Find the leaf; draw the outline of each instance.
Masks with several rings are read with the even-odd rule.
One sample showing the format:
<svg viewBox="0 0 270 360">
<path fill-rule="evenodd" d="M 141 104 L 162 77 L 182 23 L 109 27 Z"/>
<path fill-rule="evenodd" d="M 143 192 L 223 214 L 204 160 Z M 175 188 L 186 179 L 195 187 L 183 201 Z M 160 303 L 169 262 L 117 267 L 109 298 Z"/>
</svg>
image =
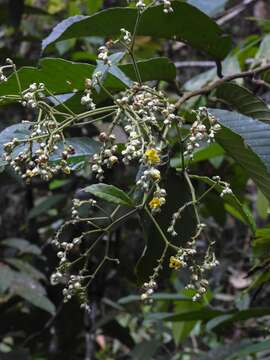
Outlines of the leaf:
<svg viewBox="0 0 270 360">
<path fill-rule="evenodd" d="M 23 90 L 28 88 L 31 83 L 36 82 L 44 83 L 49 90 L 56 95 L 69 94 L 78 91 L 84 91 L 85 87 L 85 79 L 91 77 L 95 69 L 94 65 L 73 62 L 62 59 L 44 58 L 40 60 L 40 65 L 38 68 L 32 67 L 22 67 L 18 72 Z M 163 57 L 141 61 L 138 61 L 138 67 L 143 81 L 162 80 L 174 80 L 176 75 L 176 70 L 174 65 L 168 58 Z M 0 83 L 0 97 L 3 96 L 18 93 L 18 89 L 15 75 L 12 73 L 7 82 Z M 114 89 L 121 90 L 125 88 L 123 82 L 110 75 L 107 79 L 104 85 L 109 89 Z M 135 81 L 136 77 L 132 63 L 131 64 L 119 65 L 119 69 L 130 79 Z M 1 98 L 0 103 L 5 104 L 4 98 Z"/>
<path fill-rule="evenodd" d="M 0 245 L 4 245 L 15 248 L 16 249 L 20 251 L 20 253 L 26 253 L 30 254 L 39 255 L 41 254 L 41 251 L 39 247 L 35 245 L 24 239 L 18 238 L 7 238 L 9 239 L 2 240 L 0 243 Z"/>
<path fill-rule="evenodd" d="M 270 249 L 270 225 L 269 225 L 262 228 L 257 229 L 255 236 L 255 238 L 252 243 L 253 252 L 255 257 L 268 257 L 268 256 Z"/>
<path fill-rule="evenodd" d="M 132 351 L 130 355 L 132 360 L 147 360 L 152 359 L 155 353 L 159 347 L 160 346 L 160 342 L 156 340 L 150 340 L 148 341 L 146 340 L 136 345 Z"/>
<path fill-rule="evenodd" d="M 176 322 L 183 321 L 197 321 L 201 320 L 206 321 L 215 318 L 224 314 L 224 312 L 216 310 L 206 309 L 203 309 L 199 310 L 183 312 L 180 312 L 180 313 L 164 317 L 163 320 L 164 321 Z"/>
<path fill-rule="evenodd" d="M 191 301 L 193 300 L 183 295 L 174 294 L 166 293 L 154 293 L 151 297 L 153 300 L 158 301 L 163 301 L 161 302 L 168 301 L 174 301 L 174 302 L 178 301 L 182 302 L 183 301 Z M 124 305 L 135 302 L 141 302 L 141 297 L 137 295 L 129 295 L 118 300 L 118 303 L 122 305 Z"/>
<path fill-rule="evenodd" d="M 246 172 L 249 176 L 261 190 L 268 199 L 270 199 L 270 144 L 269 140 L 270 136 L 270 125 L 261 122 L 238 113 L 224 110 L 211 109 L 211 113 L 216 116 L 223 129 L 216 134 L 216 140 L 235 161 L 244 168 Z"/>
<path fill-rule="evenodd" d="M 40 308 L 48 312 L 53 315 L 55 314 L 55 306 L 46 296 L 39 293 L 34 289 L 29 287 L 19 286 L 18 286 L 14 289 L 14 293 L 19 296 L 26 300 L 35 306 Z"/>
<path fill-rule="evenodd" d="M 8 288 L 9 288 L 11 284 L 14 279 L 14 277 L 16 274 L 16 272 L 12 270 L 9 266 L 5 265 L 2 263 L 0 263 L 0 294 L 1 294 L 5 293 Z"/>
<path fill-rule="evenodd" d="M 187 43 L 196 48 L 205 52 L 215 59 L 222 60 L 230 52 L 231 42 L 230 37 L 224 35 L 216 23 L 206 15 L 196 8 L 188 4 L 177 1 L 173 1 L 172 5 L 174 12 L 170 14 L 164 14 L 162 5 L 148 8 L 142 15 L 137 30 L 137 35 L 150 36 L 157 38 L 176 39 Z M 124 8 L 114 7 L 99 12 L 91 16 L 75 16 L 67 19 L 58 24 L 52 31 L 47 38 L 43 40 L 42 45 L 43 50 L 54 43 L 61 40 L 91 36 L 98 36 L 107 37 L 120 35 L 120 29 L 124 28 L 132 33 L 135 25 L 137 14 L 137 10 L 132 8 Z"/>
<path fill-rule="evenodd" d="M 93 139 L 86 137 L 71 137 L 73 138 L 68 138 L 64 141 L 66 145 L 71 145 L 74 149 L 75 151 L 74 155 L 70 155 L 67 160 L 69 164 L 72 164 L 77 163 L 83 161 L 90 156 L 98 152 L 100 145 L 101 144 Z M 63 142 L 62 142 L 58 144 L 58 148 L 54 154 L 50 157 L 50 161 L 58 161 L 62 159 L 62 153 L 64 149 L 64 146 Z"/>
<path fill-rule="evenodd" d="M 259 48 L 257 52 L 255 57 L 253 66 L 258 63 L 259 63 L 263 60 L 268 60 L 270 57 L 270 45 L 269 47 L 270 40 L 270 36 L 269 34 L 265 36 L 264 36 Z"/>
<path fill-rule="evenodd" d="M 197 322 L 198 321 L 181 321 L 179 322 L 174 322 L 172 326 L 172 329 L 175 343 L 177 346 L 185 340 L 189 335 L 195 326 Z M 203 305 L 202 303 L 190 301 L 185 301 L 187 302 L 182 302 L 178 304 L 174 307 L 174 312 L 179 313 L 177 314 L 188 312 L 192 312 L 195 310 L 199 310 Z"/>
<path fill-rule="evenodd" d="M 109 56 L 109 58 L 110 64 L 104 64 L 104 62 L 98 60 L 97 65 L 94 71 L 93 76 L 94 77 L 98 72 L 100 75 L 99 79 L 101 83 L 104 83 L 105 79 L 106 79 L 108 74 L 109 74 L 113 75 L 116 79 L 120 80 L 125 86 L 130 87 L 132 84 L 132 82 L 125 74 L 117 65 L 122 59 L 125 55 L 125 53 L 123 52 L 118 52 Z M 100 85 L 96 83 L 95 87 L 96 91 L 100 92 Z"/>
<path fill-rule="evenodd" d="M 20 349 L 22 350 L 16 350 L 8 352 L 0 352 L 0 359 L 3 360 L 30 360 L 30 356 L 29 351 L 25 349 Z"/>
<path fill-rule="evenodd" d="M 225 194 L 223 198 L 223 200 L 231 206 L 238 214 L 240 218 L 240 220 L 249 226 L 255 235 L 256 229 L 256 225 L 251 213 L 245 205 L 240 203 L 240 202 L 234 194 Z M 219 184 L 216 184 L 216 182 L 209 178 L 205 176 L 202 176 L 192 175 L 192 178 L 203 182 L 211 186 L 215 185 L 214 190 L 218 192 L 220 194 L 222 191 L 224 187 Z"/>
<path fill-rule="evenodd" d="M 259 308 L 250 308 L 246 310 L 236 311 L 229 312 L 218 315 L 218 312 L 216 316 L 212 316 L 213 321 L 212 319 L 207 325 L 207 330 L 210 331 L 215 330 L 224 329 L 225 326 L 228 326 L 233 324 L 238 321 L 244 321 L 248 320 L 252 318 L 258 318 L 270 315 L 270 308 L 265 308 L 261 307 Z"/>
<path fill-rule="evenodd" d="M 96 12 L 102 7 L 103 1 L 104 0 L 88 0 L 88 6 L 87 4 L 88 10 L 88 12 L 91 14 Z"/>
<path fill-rule="evenodd" d="M 23 261 L 19 259 L 11 258 L 6 258 L 5 261 L 6 262 L 11 265 L 18 269 L 19 271 L 24 273 L 28 275 L 34 279 L 39 280 L 46 280 L 46 276 L 27 262 Z"/>
<path fill-rule="evenodd" d="M 10 126 L 6 128 L 0 132 L 0 166 L 6 165 L 6 162 L 3 157 L 4 151 L 4 144 L 10 141 L 15 137 L 19 139 L 23 139 L 27 136 L 29 127 L 29 124 L 23 123 L 19 124 L 15 124 Z M 19 148 L 21 147 L 16 147 Z"/>
<path fill-rule="evenodd" d="M 194 153 L 193 157 L 190 162 L 191 164 L 212 159 L 222 156 L 225 152 L 224 150 L 219 144 L 215 143 L 210 143 L 212 144 L 207 144 L 206 146 L 195 150 Z M 180 153 L 177 153 L 172 159 L 171 157 L 170 163 L 171 167 L 177 168 L 181 168 L 182 164 Z"/>
<path fill-rule="evenodd" d="M 266 340 L 258 342 L 257 343 L 249 340 L 245 340 L 240 342 L 228 344 L 229 345 L 219 346 L 211 350 L 198 358 L 198 360 L 229 360 L 238 358 L 242 358 L 248 355 L 253 354 L 270 349 L 270 340 Z"/>
<path fill-rule="evenodd" d="M 112 185 L 102 184 L 104 183 L 101 183 L 97 184 L 91 185 L 83 189 L 83 191 L 90 193 L 95 196 L 102 199 L 115 204 L 130 206 L 133 206 L 133 202 L 131 198 L 123 191 Z"/>
<path fill-rule="evenodd" d="M 46 199 L 36 206 L 29 211 L 28 215 L 28 219 L 32 219 L 35 218 L 53 208 L 57 205 L 58 205 L 66 199 L 66 195 L 62 194 L 56 194 L 54 195 L 48 196 Z"/>
<path fill-rule="evenodd" d="M 246 115 L 258 120 L 265 122 L 269 124 L 270 120 L 270 110 L 267 104 L 263 100 L 256 96 L 249 90 L 235 83 L 229 82 L 225 82 L 216 89 L 215 94 L 216 97 L 225 101 L 230 105 L 237 111 L 242 114 Z"/>
<path fill-rule="evenodd" d="M 269 202 L 268 200 L 260 190 L 259 189 L 257 193 L 256 204 L 256 209 L 259 216 L 264 220 L 266 220 L 268 216 L 269 212 Z"/>
</svg>

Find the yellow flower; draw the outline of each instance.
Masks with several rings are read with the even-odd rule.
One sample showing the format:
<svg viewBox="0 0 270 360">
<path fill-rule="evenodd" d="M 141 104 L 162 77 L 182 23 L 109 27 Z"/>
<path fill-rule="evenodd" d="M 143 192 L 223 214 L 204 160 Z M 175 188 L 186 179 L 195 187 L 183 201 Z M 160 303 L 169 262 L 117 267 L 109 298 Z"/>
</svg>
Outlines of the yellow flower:
<svg viewBox="0 0 270 360">
<path fill-rule="evenodd" d="M 153 165 L 154 164 L 158 164 L 160 162 L 160 158 L 158 150 L 157 150 L 153 148 L 146 150 L 144 154 L 148 163 Z"/>
<path fill-rule="evenodd" d="M 174 256 L 171 256 L 170 259 L 169 267 L 176 270 L 181 269 L 179 268 L 183 267 L 183 262 Z"/>
<path fill-rule="evenodd" d="M 159 208 L 162 204 L 162 202 L 160 198 L 156 197 L 154 197 L 149 203 L 149 205 L 151 209 L 155 209 Z"/>
</svg>

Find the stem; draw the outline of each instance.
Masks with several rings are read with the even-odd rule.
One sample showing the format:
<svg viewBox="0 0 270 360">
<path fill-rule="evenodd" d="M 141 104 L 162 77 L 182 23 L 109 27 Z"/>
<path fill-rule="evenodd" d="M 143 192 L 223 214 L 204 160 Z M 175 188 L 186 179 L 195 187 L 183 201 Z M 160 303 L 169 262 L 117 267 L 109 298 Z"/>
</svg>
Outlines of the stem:
<svg viewBox="0 0 270 360">
<path fill-rule="evenodd" d="M 166 237 L 164 233 L 160 227 L 158 223 L 149 210 L 147 206 L 146 205 L 145 209 L 148 215 L 158 231 L 166 245 L 176 250 L 179 250 L 178 247 L 170 243 L 170 242 Z"/>
<path fill-rule="evenodd" d="M 200 218 L 197 207 L 197 200 L 195 190 L 188 174 L 186 170 L 184 172 L 184 176 L 187 182 L 191 193 L 193 205 L 195 216 L 196 216 L 197 224 L 200 224 Z"/>
</svg>

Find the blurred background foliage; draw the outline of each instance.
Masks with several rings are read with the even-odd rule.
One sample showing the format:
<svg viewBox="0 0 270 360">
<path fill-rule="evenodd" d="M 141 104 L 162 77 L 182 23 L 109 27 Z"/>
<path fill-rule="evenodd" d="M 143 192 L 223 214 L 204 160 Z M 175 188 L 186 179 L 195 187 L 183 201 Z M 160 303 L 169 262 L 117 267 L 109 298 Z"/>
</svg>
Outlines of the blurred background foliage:
<svg viewBox="0 0 270 360">
<path fill-rule="evenodd" d="M 139 301 L 137 276 L 134 270 L 145 245 L 145 240 L 135 219 L 130 219 L 113 234 L 114 256 L 121 259 L 120 265 L 104 267 L 89 290 L 92 313 L 84 314 L 75 300 L 63 305 L 61 287 L 51 287 L 49 279 L 57 260 L 49 241 L 63 221 L 70 216 L 71 200 L 84 187 L 95 181 L 86 163 L 70 176 L 59 176 L 47 183 L 38 180 L 26 186 L 10 168 L 1 167 L 0 182 L 0 360 L 74 360 L 85 359 L 189 360 L 270 359 L 270 258 L 269 188 L 259 190 L 247 171 L 219 145 L 215 143 L 197 152 L 191 165 L 197 172 L 210 177 L 217 175 L 228 181 L 244 207 L 239 208 L 234 202 L 223 202 L 219 196 L 211 193 L 203 200 L 202 213 L 210 227 L 209 234 L 216 242 L 216 253 L 221 265 L 210 275 L 211 289 L 201 302 L 191 302 L 192 293 L 183 289 L 186 276 L 185 271 L 163 274 L 153 305 L 144 305 Z M 9 56 L 19 66 L 40 66 L 41 42 L 59 21 L 73 15 L 90 15 L 107 7 L 126 6 L 125 0 L 1 0 L 0 5 L 0 64 Z M 270 1 L 191 0 L 190 3 L 215 19 L 225 32 L 232 35 L 233 47 L 223 63 L 223 74 L 230 74 L 245 70 L 250 65 L 270 58 Z M 174 101 L 180 87 L 190 91 L 200 88 L 217 78 L 215 62 L 204 54 L 180 42 L 156 40 L 144 35 L 136 41 L 136 53 L 139 60 L 166 55 L 176 66 L 176 81 L 160 81 L 160 87 L 166 89 Z M 95 65 L 97 48 L 104 43 L 104 37 L 90 36 L 85 38 L 62 40 L 46 51 L 46 56 Z M 0 131 L 31 116 L 26 110 L 14 105 L 0 107 Z M 127 189 L 134 174 L 134 168 L 124 168 L 120 166 L 106 174 L 108 182 Z M 72 137 L 93 137 L 107 127 L 105 122 L 100 128 L 86 126 L 69 130 Z M 270 99 L 268 78 L 265 74 L 266 86 L 247 80 L 250 89 L 267 103 Z M 190 102 L 185 110 L 187 117 L 190 108 L 212 103 L 215 99 L 198 96 Z M 169 185 L 172 192 L 183 193 L 173 175 Z M 226 104 L 234 89 L 228 88 L 218 96 Z M 151 255 L 158 245 L 152 242 L 155 234 L 149 234 Z M 253 216 L 255 222 L 247 226 L 246 211 Z M 55 74 L 61 88 L 64 81 L 57 69 Z M 171 162 L 172 169 L 178 166 L 177 152 Z M 198 181 L 196 191 L 204 190 L 204 182 Z M 126 135 L 119 130 L 118 137 L 124 144 Z M 78 101 L 70 99 L 70 105 L 78 106 Z M 187 230 L 192 221 L 191 217 L 186 219 Z M 91 260 L 98 265 L 98 254 Z M 0 134 L 0 147 L 4 143 Z M 237 85 L 243 85 L 243 80 L 239 80 Z M 84 147 L 82 153 L 89 156 Z M 196 34 L 196 26 L 192 31 Z"/>
</svg>

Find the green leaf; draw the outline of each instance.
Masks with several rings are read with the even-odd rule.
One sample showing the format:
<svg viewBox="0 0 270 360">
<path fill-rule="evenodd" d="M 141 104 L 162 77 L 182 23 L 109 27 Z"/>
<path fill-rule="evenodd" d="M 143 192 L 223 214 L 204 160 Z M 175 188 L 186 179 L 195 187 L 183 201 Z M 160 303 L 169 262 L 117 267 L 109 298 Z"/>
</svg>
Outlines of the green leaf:
<svg viewBox="0 0 270 360">
<path fill-rule="evenodd" d="M 30 360 L 30 356 L 29 351 L 25 349 L 20 349 L 22 350 L 16 350 L 8 352 L 0 352 L 0 359 L 3 360 Z"/>
<path fill-rule="evenodd" d="M 40 65 L 38 68 L 32 67 L 22 67 L 18 72 L 23 90 L 28 88 L 31 83 L 36 82 L 44 83 L 49 90 L 56 95 L 68 94 L 80 91 L 84 91 L 85 87 L 85 79 L 91 77 L 95 69 L 94 65 L 73 62 L 62 59 L 44 58 L 40 60 Z M 175 79 L 176 71 L 174 64 L 165 57 L 138 61 L 138 67 L 143 81 L 162 80 L 170 81 Z M 7 82 L 0 83 L 0 97 L 2 96 L 19 93 L 15 75 L 12 73 Z M 121 81 L 109 74 L 104 85 L 107 89 L 123 90 L 125 87 Z M 119 65 L 119 68 L 127 78 L 136 81 L 136 76 L 132 64 L 126 64 L 124 65 Z M 6 103 L 2 97 L 0 104 Z"/>
<path fill-rule="evenodd" d="M 41 251 L 39 247 L 35 245 L 24 239 L 18 238 L 7 238 L 9 239 L 2 240 L 0 243 L 0 245 L 5 245 L 9 247 L 12 247 L 20 251 L 20 253 L 26 253 L 36 255 L 40 255 L 41 253 Z"/>
<path fill-rule="evenodd" d="M 159 347 L 160 346 L 160 342 L 156 340 L 150 340 L 148 341 L 146 340 L 136 345 L 134 349 L 132 351 L 130 355 L 132 360 L 147 360 L 152 359 L 155 353 Z"/>
<path fill-rule="evenodd" d="M 185 340 L 189 335 L 193 329 L 196 325 L 197 321 L 193 321 L 187 321 L 173 322 L 172 328 L 174 339 L 175 342 L 177 346 Z M 202 308 L 203 304 L 198 302 L 188 301 L 184 302 L 182 302 L 178 304 L 174 307 L 174 311 L 178 314 L 185 313 L 189 312 L 190 313 L 196 310 L 198 310 Z"/>
<path fill-rule="evenodd" d="M 137 31 L 137 35 L 150 36 L 157 38 L 174 38 L 180 41 L 186 42 L 196 48 L 205 52 L 215 59 L 222 60 L 230 52 L 231 42 L 230 37 L 224 35 L 219 27 L 213 20 L 196 8 L 188 4 L 177 1 L 173 1 L 172 5 L 174 12 L 170 14 L 164 14 L 162 5 L 151 7 L 142 14 Z M 104 37 L 120 35 L 120 29 L 124 28 L 132 33 L 133 31 L 137 15 L 137 10 L 132 8 L 123 8 L 113 7 L 105 10 L 91 16 L 75 16 L 67 19 L 58 24 L 52 31 L 47 38 L 43 40 L 42 47 L 44 51 L 50 45 L 61 40 L 91 36 L 100 36 Z"/>
<path fill-rule="evenodd" d="M 21 124 L 15 124 L 10 126 L 6 128 L 2 131 L 0 133 L 0 166 L 4 166 L 7 162 L 5 161 L 3 156 L 4 154 L 4 144 L 10 141 L 15 137 L 19 139 L 23 139 L 26 138 L 29 133 L 29 124 L 23 123 L 19 123 Z M 21 147 L 17 147 L 17 149 L 21 149 Z"/>
<path fill-rule="evenodd" d="M 216 97 L 225 101 L 240 113 L 261 121 L 268 123 L 270 122 L 270 110 L 267 104 L 261 99 L 255 95 L 249 90 L 235 83 L 229 82 L 225 82 L 216 89 L 215 94 Z"/>
<path fill-rule="evenodd" d="M 253 66 L 258 63 L 264 60 L 266 60 L 268 61 L 270 57 L 270 36 L 269 34 L 265 36 L 264 36 L 259 48 L 257 52 L 255 57 Z"/>
<path fill-rule="evenodd" d="M 268 257 L 268 256 L 270 249 L 270 225 L 269 225 L 262 228 L 257 229 L 256 233 L 255 238 L 252 243 L 253 252 L 255 257 Z"/>
<path fill-rule="evenodd" d="M 204 161 L 217 158 L 225 154 L 224 150 L 219 144 L 215 143 L 210 143 L 212 144 L 207 144 L 206 146 L 195 150 L 193 157 L 190 162 L 193 164 L 202 161 Z M 181 168 L 182 164 L 180 153 L 177 153 L 172 159 L 171 157 L 170 163 L 171 167 L 176 168 Z"/>
<path fill-rule="evenodd" d="M 67 160 L 69 164 L 76 164 L 83 161 L 97 152 L 100 146 L 100 143 L 91 138 L 83 137 L 75 137 L 71 138 L 67 138 L 65 141 L 65 145 L 70 145 L 74 148 L 75 152 L 74 154 L 69 156 Z M 6 162 L 3 157 L 4 153 L 4 144 L 10 141 L 15 137 L 19 139 L 24 139 L 28 137 L 30 133 L 29 130 L 29 123 L 25 124 L 15 124 L 8 127 L 3 130 L 0 134 L 0 166 L 6 165 Z M 50 160 L 52 162 L 56 162 L 62 159 L 62 153 L 64 149 L 64 145 L 63 142 L 59 142 L 57 150 L 51 155 Z M 16 147 L 12 155 L 14 157 L 21 151 L 24 149 L 25 145 L 21 145 Z"/>
<path fill-rule="evenodd" d="M 231 206 L 238 214 L 238 216 L 242 222 L 243 222 L 249 226 L 255 235 L 256 229 L 256 225 L 254 219 L 251 214 L 251 213 L 247 207 L 247 206 L 241 203 L 234 194 L 225 194 L 223 198 L 223 200 Z M 209 178 L 205 176 L 200 176 L 192 175 L 192 178 L 203 182 L 211 186 L 215 185 L 214 190 L 218 192 L 219 193 L 221 193 L 224 187 L 219 184 L 216 184 L 216 182 Z"/>
<path fill-rule="evenodd" d="M 2 263 L 0 263 L 0 294 L 3 294 L 10 286 L 16 274 L 16 272 L 12 270 L 9 266 L 5 265 Z"/>
<path fill-rule="evenodd" d="M 102 7 L 103 1 L 104 0 L 88 0 L 87 4 L 88 2 L 87 8 L 88 6 L 88 12 L 91 14 L 96 12 Z"/>
<path fill-rule="evenodd" d="M 261 190 L 268 199 L 270 199 L 270 144 L 269 140 L 270 136 L 270 125 L 237 113 L 224 110 L 211 109 L 211 111 L 217 118 L 223 129 L 216 134 L 216 140 L 235 161 L 244 168 L 246 172 L 249 176 Z"/>
<path fill-rule="evenodd" d="M 66 145 L 70 145 L 74 148 L 75 152 L 74 155 L 70 155 L 67 160 L 69 164 L 72 164 L 77 163 L 83 161 L 87 158 L 98 152 L 100 145 L 101 144 L 93 139 L 86 137 L 71 137 L 73 138 L 68 138 L 64 141 Z M 54 154 L 50 157 L 50 161 L 58 161 L 62 159 L 62 153 L 64 149 L 64 145 L 62 141 L 61 143 L 58 144 L 58 148 Z"/>
<path fill-rule="evenodd" d="M 102 184 L 104 183 L 101 183 L 97 184 L 91 185 L 83 189 L 83 191 L 90 193 L 95 196 L 102 199 L 115 204 L 130 206 L 133 206 L 133 202 L 132 200 L 125 192 L 118 188 L 112 185 Z"/>
<path fill-rule="evenodd" d="M 161 302 L 168 301 L 174 301 L 174 302 L 178 301 L 182 302 L 183 301 L 191 301 L 192 303 L 192 299 L 187 297 L 187 296 L 175 294 L 165 293 L 156 293 L 152 295 L 151 298 L 156 301 L 163 301 Z M 129 295 L 118 300 L 118 303 L 122 305 L 124 305 L 135 302 L 141 302 L 141 297 L 138 295 Z"/>
<path fill-rule="evenodd" d="M 259 189 L 257 193 L 256 204 L 256 209 L 259 216 L 264 220 L 266 220 L 268 216 L 269 212 L 269 202 L 268 200 L 260 190 Z"/>
<path fill-rule="evenodd" d="M 206 309 L 203 309 L 199 310 L 183 312 L 180 312 L 180 313 L 164 317 L 163 320 L 166 321 L 174 322 L 185 321 L 189 322 L 190 321 L 197 321 L 201 320 L 206 321 L 215 318 L 224 314 L 224 312 L 216 310 Z"/>
<path fill-rule="evenodd" d="M 132 83 L 132 82 L 118 66 L 118 64 L 122 59 L 125 55 L 125 53 L 123 52 L 118 52 L 109 56 L 110 65 L 98 60 L 97 65 L 94 71 L 93 76 L 98 73 L 100 74 L 100 75 L 99 79 L 101 83 L 104 83 L 105 79 L 106 79 L 108 74 L 110 74 L 115 78 L 119 80 L 127 87 L 131 87 Z M 100 91 L 100 87 L 97 83 L 97 85 L 95 85 L 95 89 L 99 92 Z"/>
<path fill-rule="evenodd" d="M 245 321 L 254 318 L 258 318 L 270 315 L 270 308 L 268 307 L 262 307 L 258 308 L 250 308 L 246 310 L 239 311 L 235 311 L 224 313 L 222 315 L 222 311 L 219 316 L 218 313 L 214 316 L 212 316 L 213 321 L 212 319 L 207 325 L 207 329 L 208 331 L 213 330 L 224 329 L 225 326 L 228 326 L 234 324 L 238 321 Z M 211 319 L 210 315 L 208 319 Z"/>
<path fill-rule="evenodd" d="M 40 215 L 45 213 L 49 210 L 53 208 L 58 205 L 66 199 L 66 195 L 62 194 L 56 194 L 54 195 L 48 196 L 46 199 L 36 206 L 29 211 L 28 215 L 28 219 L 32 219 L 37 217 Z"/>
<path fill-rule="evenodd" d="M 229 345 L 219 346 L 211 350 L 198 358 L 198 360 L 224 360 L 241 359 L 245 356 L 263 351 L 270 349 L 270 340 L 266 340 L 258 342 L 257 343 L 249 340 L 245 340 L 240 342 L 228 344 Z"/>
<path fill-rule="evenodd" d="M 46 296 L 39 293 L 33 288 L 22 286 L 15 286 L 17 287 L 13 290 L 15 294 L 21 297 L 25 300 L 26 300 L 35 306 L 48 312 L 53 315 L 55 314 L 55 306 Z"/>
<path fill-rule="evenodd" d="M 19 271 L 24 273 L 28 275 L 34 279 L 39 280 L 46 280 L 46 276 L 27 262 L 23 261 L 19 259 L 11 258 L 6 258 L 5 261 L 6 262 L 11 265 L 18 269 Z"/>
</svg>

